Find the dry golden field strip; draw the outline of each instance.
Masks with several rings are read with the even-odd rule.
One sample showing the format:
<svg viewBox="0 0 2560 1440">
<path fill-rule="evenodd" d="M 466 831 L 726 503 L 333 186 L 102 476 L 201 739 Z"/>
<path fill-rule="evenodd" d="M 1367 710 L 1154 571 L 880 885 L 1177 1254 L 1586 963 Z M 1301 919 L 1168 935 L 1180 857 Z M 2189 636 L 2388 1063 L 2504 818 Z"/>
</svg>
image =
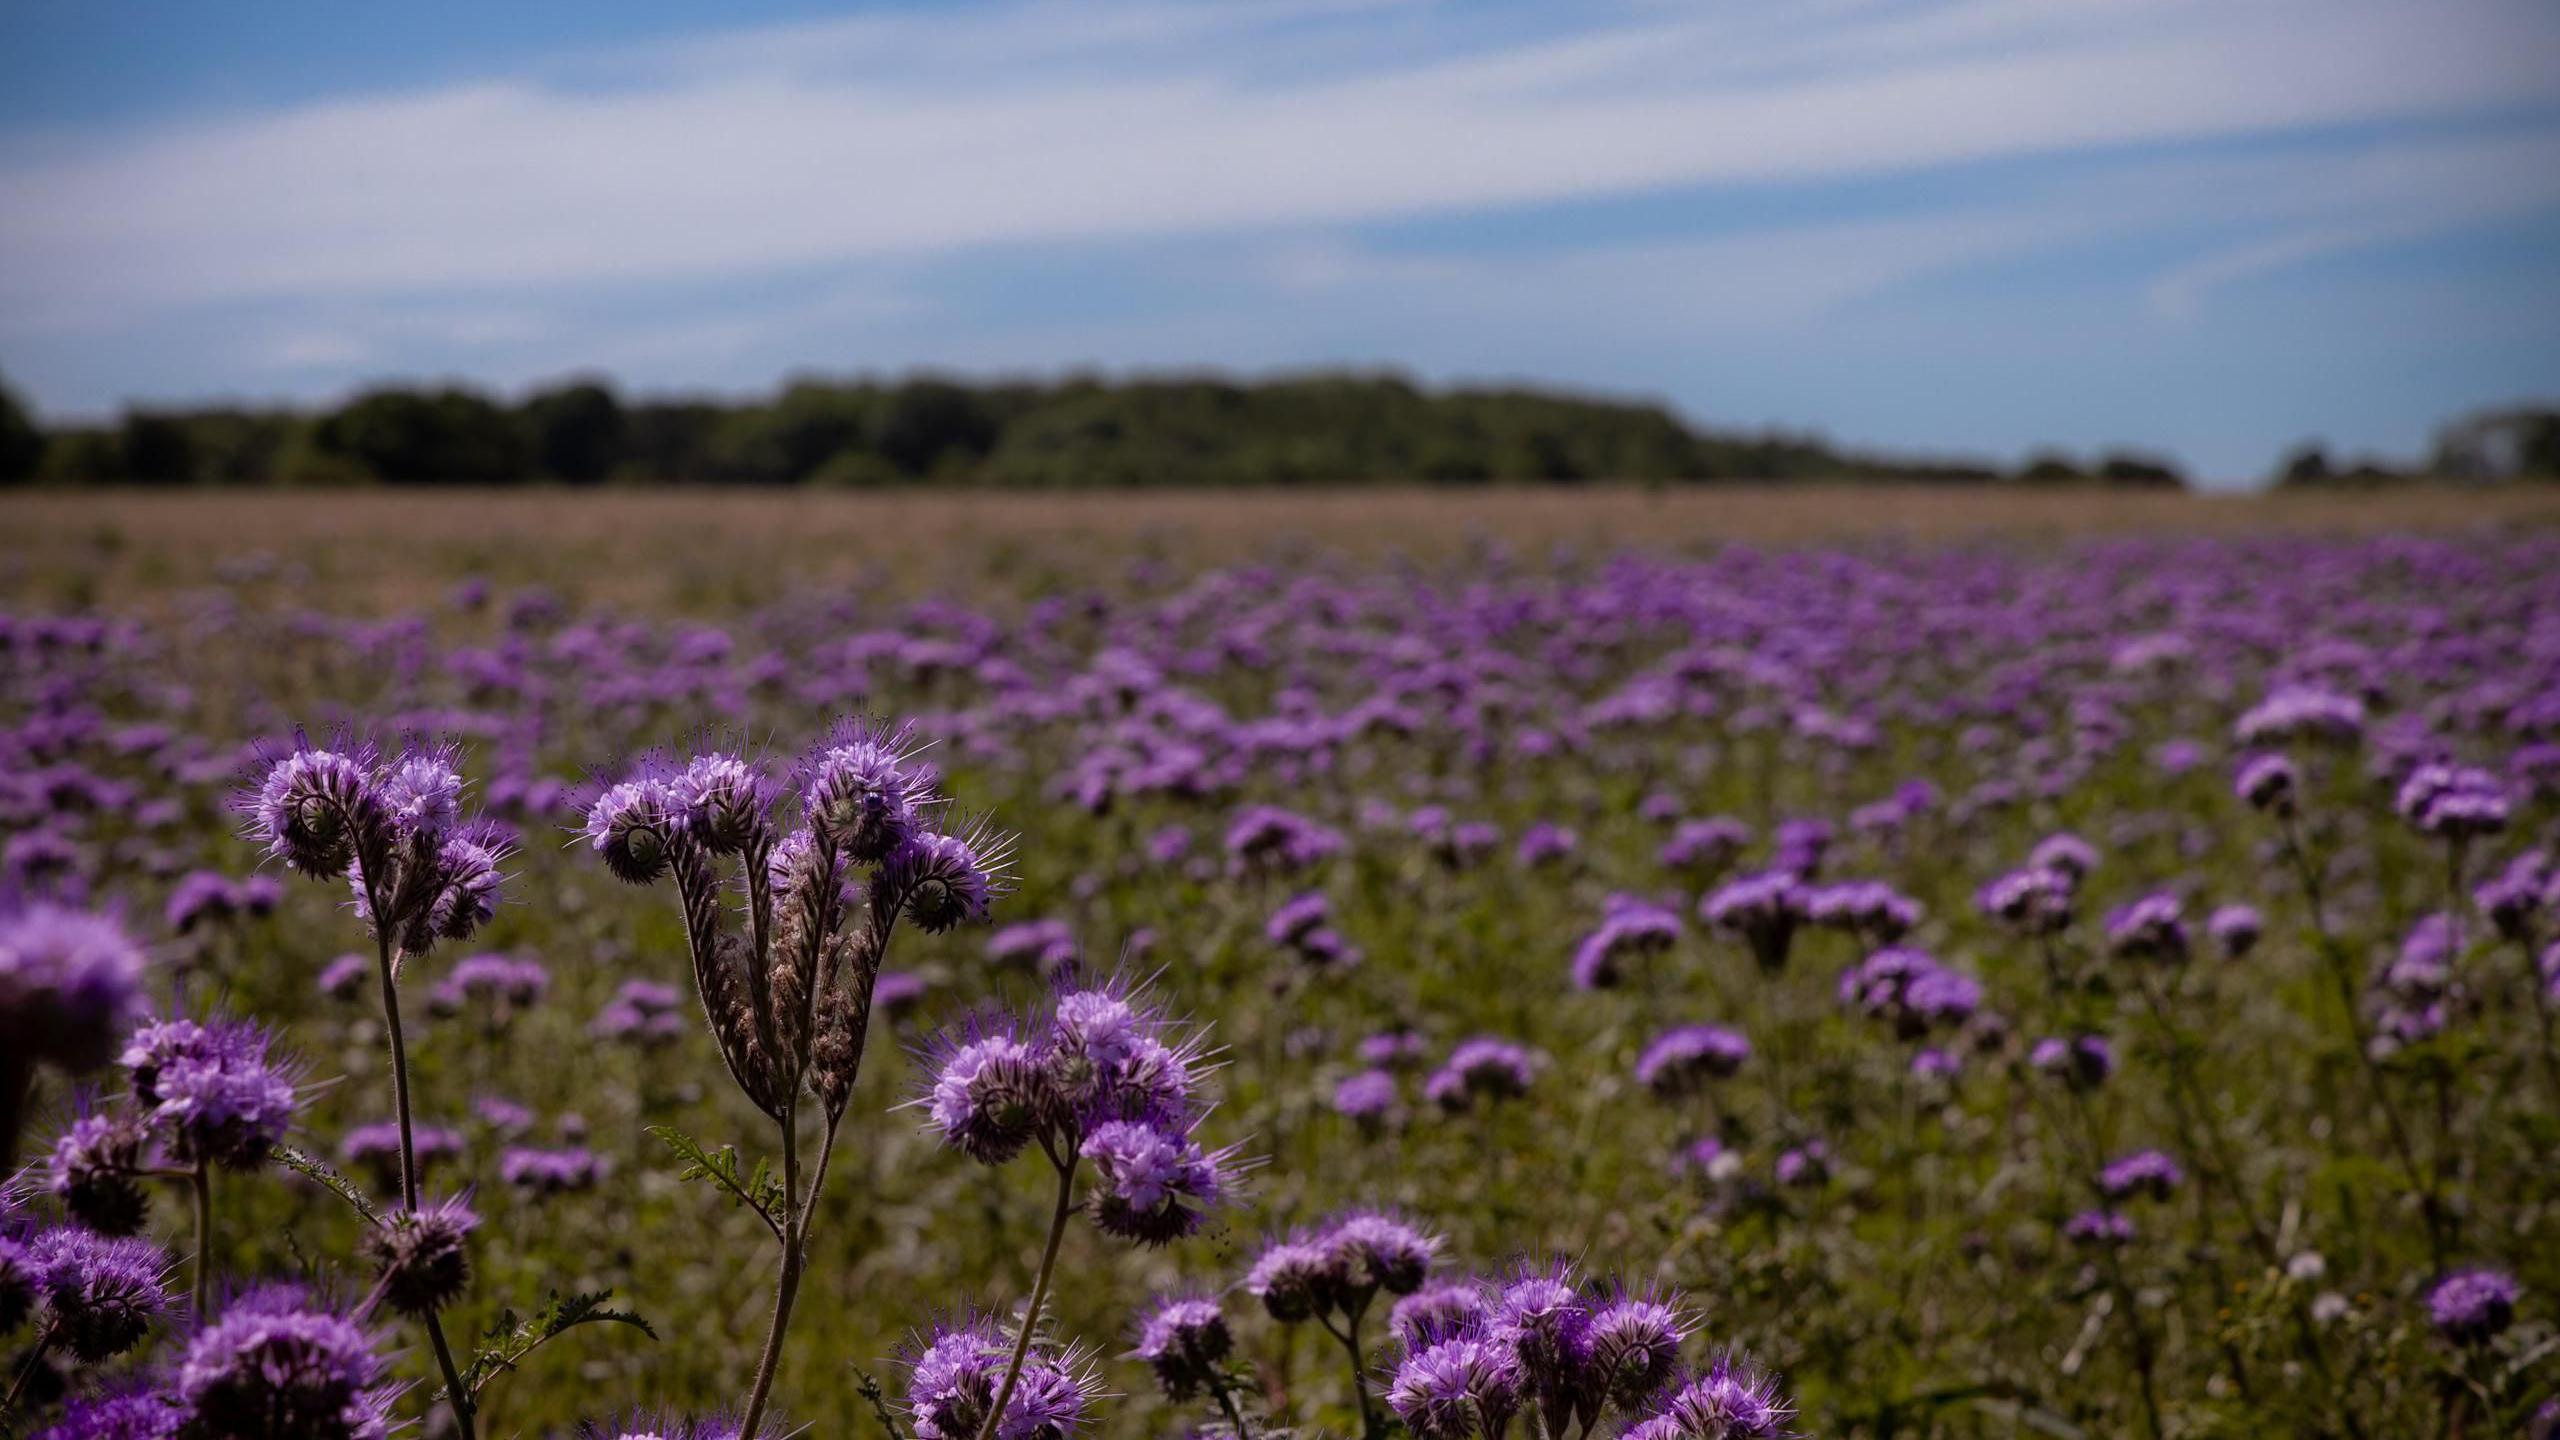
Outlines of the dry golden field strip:
<svg viewBox="0 0 2560 1440">
<path fill-rule="evenodd" d="M 1526 551 L 1554 546 L 1679 550 L 1728 543 L 2029 541 L 2117 534 L 2299 532 L 2334 534 L 2538 526 L 2560 523 L 2560 490 L 2406 490 L 2374 494 L 2213 496 L 2077 491 L 2035 493 L 1960 487 L 1790 485 L 1651 490 L 1626 487 L 1467 490 L 1407 488 L 1237 492 L 848 494 L 751 490 L 452 490 L 342 493 L 129 491 L 0 496 L 0 596 L 80 603 L 134 602 L 174 587 L 261 574 L 324 585 L 342 603 L 395 607 L 435 593 L 461 573 L 544 580 L 570 597 L 721 610 L 816 584 L 866 580 L 899 590 L 962 590 L 992 570 L 1020 585 L 1025 564 L 1051 568 L 1066 582 L 1078 564 L 1115 567 L 1140 554 L 1215 561 L 1323 550 L 1368 559 L 1399 552 L 1426 561 L 1487 540 Z"/>
</svg>

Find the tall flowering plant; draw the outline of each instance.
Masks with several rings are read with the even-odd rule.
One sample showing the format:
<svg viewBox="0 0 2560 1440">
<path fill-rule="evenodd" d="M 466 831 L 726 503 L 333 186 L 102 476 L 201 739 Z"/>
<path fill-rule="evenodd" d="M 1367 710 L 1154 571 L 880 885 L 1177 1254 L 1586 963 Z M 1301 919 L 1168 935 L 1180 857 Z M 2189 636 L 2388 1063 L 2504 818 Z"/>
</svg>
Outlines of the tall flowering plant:
<svg viewBox="0 0 2560 1440">
<path fill-rule="evenodd" d="M 901 919 L 931 933 L 983 918 L 1003 887 L 1010 841 L 981 825 L 948 826 L 945 801 L 909 730 L 848 721 L 817 744 L 783 783 L 745 754 L 713 751 L 678 762 L 652 756 L 597 798 L 586 815 L 583 840 L 615 876 L 636 886 L 670 882 L 682 911 L 696 989 L 709 1030 L 737 1088 L 776 1126 L 781 1168 L 742 1174 L 732 1151 L 713 1152 L 671 1129 L 655 1132 L 689 1161 L 688 1176 L 716 1182 L 760 1216 L 779 1248 L 772 1316 L 738 1429 L 752 1438 L 764 1416 L 807 1259 L 809 1227 L 865 1051 L 874 993 L 891 940 Z M 815 1148 L 804 1155 L 803 1128 L 815 1116 Z"/>
</svg>

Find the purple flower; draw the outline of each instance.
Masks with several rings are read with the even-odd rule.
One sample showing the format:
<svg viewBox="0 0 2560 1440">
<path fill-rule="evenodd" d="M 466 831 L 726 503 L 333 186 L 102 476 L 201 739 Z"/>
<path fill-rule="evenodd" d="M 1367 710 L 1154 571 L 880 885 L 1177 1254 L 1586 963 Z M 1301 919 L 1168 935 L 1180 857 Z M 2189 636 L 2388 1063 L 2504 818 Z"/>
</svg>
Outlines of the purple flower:
<svg viewBox="0 0 2560 1440">
<path fill-rule="evenodd" d="M 1244 1282 L 1246 1292 L 1261 1300 L 1270 1317 L 1285 1324 L 1301 1322 L 1334 1309 L 1351 1286 L 1351 1256 L 1324 1236 L 1294 1231 L 1286 1236 L 1267 1242 L 1247 1272 Z"/>
<path fill-rule="evenodd" d="M 447 1307 L 460 1297 L 469 1280 L 468 1237 L 479 1221 L 464 1198 L 456 1196 L 419 1211 L 402 1210 L 389 1215 L 362 1238 L 362 1253 L 374 1265 L 383 1301 L 402 1314 L 421 1317 Z"/>
<path fill-rule="evenodd" d="M 1090 1197 L 1094 1222 L 1105 1234 L 1159 1246 L 1197 1231 L 1209 1210 L 1229 1198 L 1235 1182 L 1229 1152 L 1205 1152 L 1185 1129 L 1161 1122 L 1109 1121 L 1095 1127 L 1084 1139 L 1082 1153 L 1094 1168 Z"/>
<path fill-rule="evenodd" d="M 1482 1286 L 1471 1281 L 1432 1281 L 1394 1303 L 1389 1318 L 1390 1330 L 1409 1349 L 1420 1349 L 1432 1339 L 1456 1334 L 1480 1322 L 1489 1312 Z"/>
<path fill-rule="evenodd" d="M 1692 1440 L 1776 1440 L 1787 1435 L 1794 1411 L 1773 1379 L 1730 1354 L 1718 1358 L 1705 1373 L 1674 1392 L 1653 1424 L 1670 1422 L 1664 1430 L 1646 1430 L 1647 1440 L 1677 1435 Z"/>
<path fill-rule="evenodd" d="M 1337 1113 L 1362 1122 L 1382 1120 L 1393 1111 L 1400 1098 L 1395 1074 L 1383 1069 L 1370 1069 L 1354 1073 L 1337 1083 L 1332 1094 L 1332 1104 Z"/>
<path fill-rule="evenodd" d="M 1520 1375 L 1502 1346 L 1475 1335 L 1459 1334 L 1437 1339 L 1407 1357 L 1396 1369 L 1387 1391 L 1387 1402 L 1418 1440 L 1486 1440 L 1500 1434 L 1520 1403 Z"/>
<path fill-rule="evenodd" d="M 550 1150 L 512 1145 L 501 1153 L 499 1169 L 502 1181 L 531 1197 L 542 1198 L 592 1189 L 603 1172 L 605 1163 L 588 1149 L 576 1146 Z"/>
<path fill-rule="evenodd" d="M 643 759 L 639 773 L 605 790 L 588 808 L 583 827 L 584 836 L 612 874 L 630 884 L 649 884 L 668 872 L 674 837 L 682 832 L 683 819 L 662 764 L 653 757 Z"/>
<path fill-rule="evenodd" d="M 1620 1293 L 1597 1304 L 1591 1313 L 1584 1341 L 1589 1384 L 1605 1402 L 1627 1408 L 1639 1407 L 1657 1396 L 1670 1384 L 1678 1368 L 1680 1348 L 1692 1327 L 1672 1302 L 1653 1292 Z"/>
<path fill-rule="evenodd" d="M 627 1041 L 651 1050 L 682 1036 L 686 1022 L 678 1012 L 682 996 L 672 987 L 636 978 L 622 983 L 613 999 L 604 1006 L 588 1024 L 588 1033 L 598 1039 Z M 879 1003 L 875 987 L 875 1006 Z"/>
<path fill-rule="evenodd" d="M 875 881 L 874 902 L 889 901 L 887 909 L 902 912 L 926 933 L 943 933 L 961 924 L 985 921 L 993 900 L 1007 890 L 1012 839 L 981 824 L 970 824 L 960 833 L 920 832 L 911 835 L 885 859 Z"/>
<path fill-rule="evenodd" d="M 1734 1075 L 1752 1052 L 1749 1040 L 1738 1031 L 1705 1023 L 1679 1026 L 1658 1036 L 1640 1054 L 1634 1071 L 1638 1081 L 1659 1096 L 1672 1098 L 1695 1093 L 1708 1080 Z"/>
<path fill-rule="evenodd" d="M 380 848 L 391 821 L 372 773 L 377 760 L 369 748 L 358 747 L 354 753 L 314 748 L 298 736 L 293 750 L 270 765 L 258 786 L 238 802 L 249 819 L 249 836 L 265 844 L 273 857 L 304 874 L 318 879 L 343 875 L 358 857 L 360 846 Z"/>
<path fill-rule="evenodd" d="M 2129 1218 L 2112 1210 L 2096 1209 L 2075 1214 L 2064 1225 L 2064 1236 L 2075 1244 L 2093 1247 L 2119 1247 L 2129 1244 L 2135 1237 L 2135 1227 Z"/>
<path fill-rule="evenodd" d="M 390 1393 L 374 1337 L 355 1321 L 311 1304 L 295 1291 L 255 1291 L 236 1300 L 189 1342 L 176 1373 L 174 1391 L 185 1416 L 181 1433 L 206 1440 L 377 1440 L 387 1432 Z"/>
<path fill-rule="evenodd" d="M 164 1284 L 171 1263 L 162 1248 L 142 1238 L 101 1236 L 77 1227 L 65 1226 L 42 1232 L 24 1250 L 57 1341 L 83 1363 L 97 1365 L 140 1344 L 153 1320 L 167 1309 L 169 1298 Z"/>
<path fill-rule="evenodd" d="M 2497 1335 L 2511 1325 L 2522 1288 L 2511 1275 L 2494 1269 L 2473 1269 L 2448 1275 L 2429 1291 L 2427 1301 L 2432 1322 L 2447 1339 L 2464 1344 L 2480 1343 Z"/>
<path fill-rule="evenodd" d="M 918 1440 L 975 1440 L 992 1406 L 1013 1346 L 991 1321 L 964 1315 L 918 1338 L 900 1357 L 910 1374 L 905 1405 Z M 1065 1440 L 1084 1425 L 1099 1386 L 1082 1352 L 1072 1349 L 1060 1352 L 1034 1346 L 994 1433 L 997 1440 Z"/>
<path fill-rule="evenodd" d="M 2460 841 L 2503 831 L 2510 817 L 2510 805 L 2502 784 L 2495 776 L 2477 769 L 2443 764 L 2423 764 L 2412 771 L 2399 790 L 2395 806 L 2403 818 L 2423 833 Z"/>
<path fill-rule="evenodd" d="M 1463 1109 L 1478 1096 L 1497 1100 L 1525 1095 L 1543 1062 L 1538 1053 L 1522 1045 L 1493 1036 L 1478 1036 L 1459 1043 L 1442 1066 L 1429 1077 L 1424 1086 L 1425 1098 L 1447 1110 Z"/>
<path fill-rule="evenodd" d="M 933 776 L 911 765 L 917 751 L 907 726 L 883 733 L 867 722 L 853 721 L 841 724 L 804 760 L 799 781 L 803 807 L 812 827 L 854 861 L 870 864 L 892 854 L 922 829 L 920 813 L 935 802 Z"/>
<path fill-rule="evenodd" d="M 1340 1298 L 1347 1309 L 1358 1309 L 1378 1290 L 1400 1296 L 1414 1293 L 1425 1281 L 1442 1244 L 1441 1239 L 1391 1211 L 1363 1211 L 1348 1212 L 1327 1222 L 1322 1238 L 1342 1256 L 1345 1289 Z"/>
<path fill-rule="evenodd" d="M 1529 826 L 1522 834 L 1515 848 L 1515 860 L 1524 868 L 1542 868 L 1570 858 L 1580 849 L 1580 839 L 1574 830 L 1541 820 Z"/>
<path fill-rule="evenodd" d="M 2364 705 L 2352 697 L 2308 686 L 2285 686 L 2242 715 L 2234 727 L 2235 738 L 2247 745 L 2281 744 L 2300 739 L 2350 744 L 2361 737 L 2365 721 Z"/>
<path fill-rule="evenodd" d="M 770 830 L 771 785 L 757 767 L 736 754 L 712 753 L 694 757 L 667 784 L 666 803 L 685 830 L 714 854 L 738 855 Z"/>
<path fill-rule="evenodd" d="M 1750 842 L 1752 833 L 1747 825 L 1728 817 L 1714 817 L 1679 822 L 1656 854 L 1657 863 L 1668 870 L 1700 877 L 1710 876 L 1728 867 Z"/>
<path fill-rule="evenodd" d="M 1781 869 L 1733 880 L 1708 895 L 1700 904 L 1699 913 L 1706 922 L 1719 931 L 1742 938 L 1748 944 L 1761 969 L 1772 974 L 1784 968 L 1795 927 L 1805 918 L 1809 893 L 1796 872 Z"/>
<path fill-rule="evenodd" d="M 2189 956 L 2189 940 L 2183 916 L 2183 902 L 2174 894 L 2163 892 L 2147 895 L 2109 914 L 2104 928 L 2110 951 L 2121 958 L 2181 962 Z"/>
<path fill-rule="evenodd" d="M 76 1116 L 56 1139 L 46 1165 L 46 1189 L 77 1222 L 100 1235 L 117 1236 L 138 1233 L 149 1214 L 149 1196 L 140 1184 L 144 1171 L 158 1164 L 149 1135 L 138 1119 L 122 1109 L 110 1111 L 85 1110 Z"/>
<path fill-rule="evenodd" d="M 2183 1169 L 2170 1157 L 2159 1150 L 2142 1150 L 2120 1157 L 2103 1168 L 2099 1176 L 2099 1187 L 2109 1200 L 2119 1202 L 2137 1196 L 2165 1199 L 2184 1181 Z"/>
<path fill-rule="evenodd" d="M 2236 959 L 2247 955 L 2256 945 L 2263 931 L 2263 918 L 2255 908 L 2244 904 L 2230 904 L 2216 908 L 2208 918 L 2207 929 L 2226 958 Z"/>
<path fill-rule="evenodd" d="M 1620 980 L 1626 959 L 1662 954 L 1677 942 L 1681 929 L 1679 917 L 1670 910 L 1632 896 L 1611 896 L 1602 923 L 1578 944 L 1570 966 L 1576 988 L 1592 990 L 1614 987 Z"/>
<path fill-rule="evenodd" d="M 1978 897 L 1978 906 L 1986 915 L 2029 934 L 2050 934 L 2069 927 L 2076 907 L 2076 883 L 2066 873 L 2035 867 L 2007 873 L 1983 888 Z"/>
<path fill-rule="evenodd" d="M 1549 1431 L 1559 1429 L 1562 1420 L 1583 1397 L 1593 1308 L 1572 1266 L 1565 1261 L 1517 1264 L 1498 1287 L 1485 1328 L 1488 1338 L 1509 1356 L 1522 1395 L 1537 1400 L 1550 1414 Z"/>
<path fill-rule="evenodd" d="M 1195 1295 L 1176 1295 L 1159 1299 L 1140 1322 L 1137 1344 L 1130 1355 L 1151 1366 L 1168 1398 L 1184 1401 L 1217 1382 L 1219 1369 L 1233 1349 L 1233 1337 L 1217 1300 Z"/>
<path fill-rule="evenodd" d="M 270 1060 L 270 1035 L 253 1022 L 216 1019 L 206 1024 L 182 1018 L 145 1025 L 132 1034 L 121 1057 L 137 1101 L 149 1107 L 146 1120 L 152 1132 L 165 1138 L 174 1157 L 182 1163 L 207 1162 L 238 1171 L 257 1167 L 282 1138 L 298 1107 L 294 1067 Z"/>
<path fill-rule="evenodd" d="M 1224 836 L 1224 846 L 1233 863 L 1246 872 L 1288 875 L 1300 873 L 1341 853 L 1346 845 L 1340 833 L 1290 811 L 1275 806 L 1255 805 L 1238 812 Z"/>
<path fill-rule="evenodd" d="M 2253 809 L 2288 816 L 2294 813 L 2300 786 L 2299 770 L 2289 758 L 2281 754 L 2270 753 L 2251 756 L 2243 761 L 2237 770 L 2234 783 L 2234 793 Z"/>
<path fill-rule="evenodd" d="M 2091 1089 L 2103 1084 L 2114 1072 L 2113 1049 L 2105 1037 L 2093 1034 L 2084 1034 L 2067 1040 L 2054 1036 L 2038 1041 L 2030 1053 L 2030 1064 L 2040 1072 L 2057 1077 L 2076 1088 Z"/>
<path fill-rule="evenodd" d="M 317 979 L 317 987 L 324 996 L 337 1001 L 351 1000 L 361 993 L 364 985 L 376 968 L 376 958 L 356 953 L 346 953 L 336 957 L 323 968 Z"/>
<path fill-rule="evenodd" d="M 1773 1164 L 1773 1175 L 1780 1185 L 1792 1188 L 1812 1188 L 1827 1182 L 1831 1174 L 1831 1155 L 1826 1142 L 1816 1139 L 1782 1151 Z"/>
<path fill-rule="evenodd" d="M 0 917 L 0 1044 L 14 1054 L 71 1071 L 94 1069 L 113 1055 L 118 1039 L 141 1017 L 145 954 L 112 917 L 39 903 Z"/>
<path fill-rule="evenodd" d="M 981 1164 L 1002 1165 L 1017 1156 L 1037 1134 L 1044 1117 L 1059 1105 L 1038 1049 L 1022 1038 L 1011 1017 L 986 1016 L 969 1019 L 961 1028 L 935 1039 L 927 1063 L 933 1080 L 924 1101 L 928 1127 L 954 1148 Z"/>
</svg>

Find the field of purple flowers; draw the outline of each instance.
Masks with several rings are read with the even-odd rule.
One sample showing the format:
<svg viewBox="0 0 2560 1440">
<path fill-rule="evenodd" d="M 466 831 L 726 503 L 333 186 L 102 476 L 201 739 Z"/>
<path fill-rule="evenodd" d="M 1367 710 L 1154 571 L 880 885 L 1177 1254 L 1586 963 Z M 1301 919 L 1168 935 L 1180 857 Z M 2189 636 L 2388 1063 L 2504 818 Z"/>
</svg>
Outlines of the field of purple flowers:
<svg viewBox="0 0 2560 1440">
<path fill-rule="evenodd" d="M 2096 541 L 1357 562 L 1303 554 L 1258 565 L 1090 564 L 1105 581 L 914 599 L 835 588 L 690 617 L 566 600 L 528 575 L 462 581 L 437 603 L 387 615 L 241 572 L 163 603 L 90 610 L 25 592 L 0 624 L 0 1127 L 17 1175 L 0 1207 L 1 1433 L 75 1437 L 816 1436 L 973 1440 L 1159 1435 L 1681 1440 L 1782 1436 L 2550 1436 L 2560 1365 L 2560 768 L 2560 538 L 2511 536 Z"/>
</svg>

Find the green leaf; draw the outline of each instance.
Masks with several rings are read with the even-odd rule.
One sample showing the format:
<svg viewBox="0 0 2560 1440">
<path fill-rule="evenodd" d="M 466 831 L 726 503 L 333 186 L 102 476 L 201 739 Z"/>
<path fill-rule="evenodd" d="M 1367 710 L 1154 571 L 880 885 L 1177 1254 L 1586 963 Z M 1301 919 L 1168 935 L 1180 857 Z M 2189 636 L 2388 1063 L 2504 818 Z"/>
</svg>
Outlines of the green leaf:
<svg viewBox="0 0 2560 1440">
<path fill-rule="evenodd" d="M 670 1126 L 649 1126 L 646 1132 L 658 1139 L 687 1163 L 678 1178 L 688 1181 L 706 1179 L 730 1193 L 736 1201 L 753 1209 L 779 1234 L 786 1201 L 782 1184 L 765 1161 L 760 1160 L 751 1175 L 741 1178 L 736 1148 L 725 1145 L 715 1152 L 707 1149 L 697 1140 Z"/>
<path fill-rule="evenodd" d="M 882 1384 L 869 1372 L 856 1367 L 854 1373 L 860 1378 L 859 1392 L 870 1406 L 890 1440 L 910 1440 L 887 1401 Z"/>
<path fill-rule="evenodd" d="M 382 1224 L 381 1215 L 355 1185 L 332 1167 L 294 1146 L 277 1144 L 270 1147 L 271 1156 L 279 1163 L 315 1181 L 339 1197 L 372 1224 Z"/>
<path fill-rule="evenodd" d="M 520 1361 L 563 1333 L 583 1325 L 606 1323 L 626 1325 L 639 1330 L 654 1341 L 659 1338 L 651 1324 L 634 1312 L 606 1308 L 613 1291 L 608 1289 L 562 1297 L 555 1291 L 548 1293 L 542 1309 L 521 1319 L 512 1308 L 505 1308 L 483 1333 L 483 1344 L 461 1376 L 464 1389 L 475 1398 L 496 1375 L 515 1369 Z"/>
</svg>

